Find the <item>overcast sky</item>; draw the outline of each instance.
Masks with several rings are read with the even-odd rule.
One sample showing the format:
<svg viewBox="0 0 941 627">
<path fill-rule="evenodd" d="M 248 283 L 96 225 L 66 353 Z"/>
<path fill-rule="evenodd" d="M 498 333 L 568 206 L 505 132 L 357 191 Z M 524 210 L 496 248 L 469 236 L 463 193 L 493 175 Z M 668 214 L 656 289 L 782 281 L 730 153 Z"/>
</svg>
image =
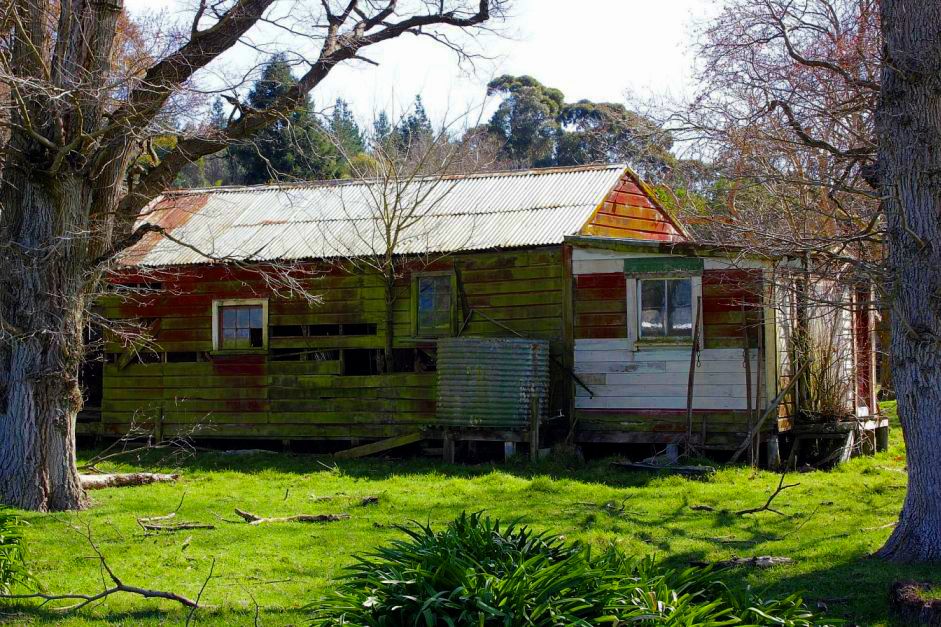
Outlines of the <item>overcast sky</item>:
<svg viewBox="0 0 941 627">
<path fill-rule="evenodd" d="M 691 61 L 688 48 L 691 31 L 695 24 L 714 10 L 716 2 L 709 0 L 515 0 L 513 18 L 503 27 L 507 37 L 487 39 L 482 44 L 493 61 L 479 63 L 473 73 L 459 67 L 454 54 L 429 40 L 404 37 L 369 53 L 379 66 L 338 67 L 313 95 L 319 109 L 340 96 L 352 103 L 359 118 L 370 120 L 375 110 L 406 106 L 420 92 L 432 117 L 437 118 L 483 104 L 486 82 L 499 74 L 529 74 L 548 85 L 562 90 L 568 102 L 585 98 L 597 101 L 623 102 L 627 90 L 642 96 L 650 93 L 680 95 L 691 78 Z M 182 0 L 127 0 L 131 13 L 163 7 L 174 12 Z"/>
</svg>

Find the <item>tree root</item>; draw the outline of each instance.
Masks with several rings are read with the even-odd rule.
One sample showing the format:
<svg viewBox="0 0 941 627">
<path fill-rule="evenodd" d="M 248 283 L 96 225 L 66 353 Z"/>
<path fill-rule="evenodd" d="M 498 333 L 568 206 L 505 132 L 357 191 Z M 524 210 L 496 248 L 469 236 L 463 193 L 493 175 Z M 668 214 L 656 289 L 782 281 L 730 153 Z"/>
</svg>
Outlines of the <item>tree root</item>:
<svg viewBox="0 0 941 627">
<path fill-rule="evenodd" d="M 179 474 L 171 474 L 149 473 L 144 472 L 142 473 L 98 474 L 92 474 L 80 475 L 82 487 L 86 490 L 92 490 L 116 487 L 126 487 L 147 485 L 152 483 L 169 482 L 175 481 L 179 478 Z"/>
<path fill-rule="evenodd" d="M 349 519 L 349 515 L 344 513 L 338 514 L 321 514 L 317 515 L 305 514 L 301 514 L 284 517 L 262 517 L 252 513 L 235 508 L 235 513 L 251 525 L 256 525 L 268 523 L 283 523 L 294 522 L 315 523 L 334 522 Z"/>
</svg>

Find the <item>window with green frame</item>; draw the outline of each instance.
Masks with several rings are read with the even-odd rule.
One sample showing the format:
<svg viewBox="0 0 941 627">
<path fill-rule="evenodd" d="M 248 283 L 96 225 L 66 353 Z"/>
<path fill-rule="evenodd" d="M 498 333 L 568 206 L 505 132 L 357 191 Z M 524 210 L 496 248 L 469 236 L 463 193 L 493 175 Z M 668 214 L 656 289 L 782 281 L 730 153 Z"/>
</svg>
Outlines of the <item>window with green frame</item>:
<svg viewBox="0 0 941 627">
<path fill-rule="evenodd" d="M 453 331 L 454 309 L 454 288 L 451 274 L 437 274 L 418 274 L 414 280 L 414 288 L 415 300 L 413 307 L 415 318 L 414 330 L 417 337 L 437 337 L 450 335 Z"/>
</svg>

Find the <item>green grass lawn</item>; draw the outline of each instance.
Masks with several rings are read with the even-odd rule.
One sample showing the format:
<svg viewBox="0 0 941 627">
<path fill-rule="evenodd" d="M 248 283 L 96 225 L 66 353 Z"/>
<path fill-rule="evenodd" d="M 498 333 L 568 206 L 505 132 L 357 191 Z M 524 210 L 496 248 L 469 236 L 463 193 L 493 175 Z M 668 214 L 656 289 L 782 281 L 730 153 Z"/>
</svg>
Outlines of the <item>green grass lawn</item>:
<svg viewBox="0 0 941 627">
<path fill-rule="evenodd" d="M 906 478 L 901 433 L 894 428 L 889 452 L 854 460 L 832 472 L 814 472 L 792 476 L 801 485 L 783 492 L 774 503 L 787 517 L 767 512 L 742 517 L 732 511 L 762 505 L 779 480 L 776 474 L 740 468 L 723 469 L 707 481 L 615 471 L 604 460 L 570 468 L 556 462 L 465 467 L 420 460 L 345 461 L 330 471 L 314 457 L 277 455 L 242 457 L 202 454 L 179 470 L 184 474 L 178 483 L 92 492 L 93 506 L 81 514 L 26 515 L 31 567 L 48 592 L 95 592 L 102 587 L 100 571 L 85 538 L 71 527 L 89 528 L 113 569 L 127 584 L 172 590 L 195 598 L 215 558 L 215 575 L 204 591 L 203 602 L 214 607 L 197 611 L 195 619 L 202 624 L 252 625 L 258 603 L 260 625 L 305 624 L 304 606 L 323 594 L 355 554 L 400 536 L 394 526 L 414 520 L 443 524 L 464 510 L 480 510 L 600 546 L 614 542 L 633 554 L 654 554 L 671 563 L 723 560 L 732 556 L 774 555 L 792 557 L 795 563 L 761 571 L 738 569 L 725 575 L 731 586 L 749 585 L 776 595 L 801 590 L 811 605 L 825 604 L 830 615 L 865 625 L 889 624 L 886 595 L 891 582 L 902 577 L 941 583 L 941 575 L 929 568 L 897 567 L 867 557 L 885 541 L 903 500 Z M 117 596 L 65 619 L 51 613 L 21 613 L 10 619 L 15 623 L 158 625 L 184 623 L 187 611 L 169 602 Z M 277 524 L 257 526 L 224 522 L 218 518 L 233 519 L 236 506 L 263 515 L 347 512 L 351 519 L 327 524 Z M 165 514 L 175 509 L 185 491 L 180 520 L 215 523 L 216 529 L 145 536 L 135 518 Z M 360 506 L 361 498 L 378 495 L 378 505 Z M 694 505 L 709 505 L 715 511 L 695 511 Z"/>
</svg>

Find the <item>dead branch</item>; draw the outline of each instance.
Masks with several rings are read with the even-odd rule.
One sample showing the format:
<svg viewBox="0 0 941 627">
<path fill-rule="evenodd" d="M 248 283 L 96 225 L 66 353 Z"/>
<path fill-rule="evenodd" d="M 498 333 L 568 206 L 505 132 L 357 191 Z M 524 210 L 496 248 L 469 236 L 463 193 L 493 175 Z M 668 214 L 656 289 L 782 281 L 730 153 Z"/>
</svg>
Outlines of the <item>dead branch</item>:
<svg viewBox="0 0 941 627">
<path fill-rule="evenodd" d="M 236 508 L 235 513 L 248 523 L 252 525 L 256 525 L 268 523 L 281 523 L 294 522 L 315 523 L 334 522 L 349 519 L 349 515 L 344 513 L 338 514 L 321 514 L 317 515 L 305 514 L 300 514 L 283 517 L 263 517 Z"/>
<path fill-rule="evenodd" d="M 179 474 L 172 474 L 150 473 L 146 472 L 142 473 L 93 474 L 80 476 L 82 485 L 85 490 L 91 490 L 118 487 L 142 486 L 154 483 L 167 482 L 171 482 L 175 481 L 179 478 Z"/>
<path fill-rule="evenodd" d="M 193 522 L 166 523 L 166 521 L 175 519 L 183 504 L 186 495 L 186 491 L 184 491 L 176 508 L 173 512 L 162 516 L 140 517 L 136 519 L 138 524 L 144 531 L 173 532 L 184 530 L 199 529 L 214 529 L 215 525 Z"/>
<path fill-rule="evenodd" d="M 760 556 L 745 558 L 733 556 L 732 558 L 711 564 L 718 568 L 740 567 L 743 566 L 761 568 L 768 568 L 774 566 L 793 563 L 793 559 L 788 557 L 768 556 Z"/>
<path fill-rule="evenodd" d="M 64 594 L 49 594 L 40 592 L 27 594 L 14 594 L 8 595 L 0 594 L 0 600 L 41 600 L 39 607 L 60 601 L 77 601 L 77 603 L 63 607 L 55 607 L 54 611 L 65 613 L 73 612 L 91 604 L 119 593 L 133 594 L 149 599 L 162 599 L 172 601 L 193 609 L 199 607 L 199 598 L 194 600 L 170 591 L 156 590 L 125 584 L 113 571 L 92 537 L 90 528 L 86 528 L 84 535 L 97 556 L 101 569 L 114 584 L 95 594 L 68 593 Z M 212 575 L 212 567 L 209 574 L 203 585 L 205 587 Z"/>
<path fill-rule="evenodd" d="M 790 488 L 797 487 L 800 483 L 790 484 L 783 484 L 787 473 L 782 473 L 778 486 L 769 497 L 766 503 L 762 506 L 757 508 L 753 508 L 737 511 L 735 515 L 745 515 L 757 513 L 764 511 L 769 511 L 779 515 L 786 516 L 786 514 L 772 508 L 771 505 L 774 499 L 783 491 Z"/>
</svg>

